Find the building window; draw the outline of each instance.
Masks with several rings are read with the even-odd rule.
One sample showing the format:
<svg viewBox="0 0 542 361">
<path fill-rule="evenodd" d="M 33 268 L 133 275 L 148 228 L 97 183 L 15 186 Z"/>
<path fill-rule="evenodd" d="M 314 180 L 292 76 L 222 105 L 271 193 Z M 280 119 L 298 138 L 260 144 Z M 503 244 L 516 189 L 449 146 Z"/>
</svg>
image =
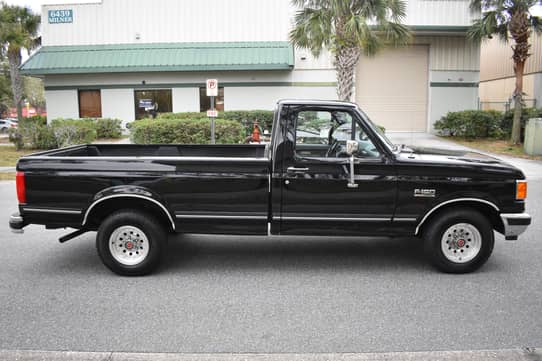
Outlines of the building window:
<svg viewBox="0 0 542 361">
<path fill-rule="evenodd" d="M 135 106 L 135 111 L 136 119 L 141 119 L 147 117 L 155 117 L 159 113 L 163 113 L 172 112 L 172 89 L 161 89 L 157 90 L 134 90 Z"/>
<path fill-rule="evenodd" d="M 205 112 L 210 109 L 211 109 L 211 102 L 210 98 L 206 94 L 206 89 L 207 88 L 204 87 L 200 88 L 200 112 Z M 224 89 L 223 87 L 219 87 L 218 91 L 218 95 L 215 99 L 215 109 L 219 111 L 224 111 Z"/>
<path fill-rule="evenodd" d="M 81 90 L 78 92 L 79 106 L 79 118 L 98 118 L 102 117 L 101 98 L 101 90 Z"/>
</svg>

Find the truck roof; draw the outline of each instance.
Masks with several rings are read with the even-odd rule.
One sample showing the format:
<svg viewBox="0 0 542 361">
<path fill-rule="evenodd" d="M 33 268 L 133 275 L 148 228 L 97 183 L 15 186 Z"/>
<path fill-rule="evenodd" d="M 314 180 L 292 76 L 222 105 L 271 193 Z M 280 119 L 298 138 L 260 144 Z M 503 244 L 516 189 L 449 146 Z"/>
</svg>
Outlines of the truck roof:
<svg viewBox="0 0 542 361">
<path fill-rule="evenodd" d="M 277 102 L 278 105 L 293 105 L 291 104 L 300 105 L 313 105 L 330 106 L 334 106 L 341 105 L 339 106 L 358 107 L 355 103 L 343 101 L 335 100 L 319 100 L 299 99 L 282 99 Z"/>
</svg>

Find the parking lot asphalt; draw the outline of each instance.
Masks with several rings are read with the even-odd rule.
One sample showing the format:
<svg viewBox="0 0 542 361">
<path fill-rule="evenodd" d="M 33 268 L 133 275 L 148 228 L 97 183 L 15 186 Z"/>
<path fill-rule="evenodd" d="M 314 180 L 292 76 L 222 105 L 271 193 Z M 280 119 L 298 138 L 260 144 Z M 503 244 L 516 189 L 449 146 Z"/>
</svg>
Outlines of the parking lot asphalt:
<svg viewBox="0 0 542 361">
<path fill-rule="evenodd" d="M 251 237 L 188 235 L 172 237 L 165 264 L 158 273 L 143 278 L 125 278 L 114 275 L 101 264 L 95 252 L 94 233 L 88 233 L 65 244 L 56 241 L 66 230 L 45 230 L 39 226 L 29 226 L 23 235 L 10 234 L 7 222 L 10 213 L 16 209 L 14 182 L 0 182 L 0 245 L 0 350 L 30 350 L 115 352 L 172 353 L 348 353 L 522 349 L 542 346 L 542 243 L 538 236 L 542 230 L 540 202 L 542 198 L 542 179 L 530 181 L 528 211 L 534 218 L 534 223 L 518 242 L 507 242 L 498 234 L 493 256 L 479 272 L 465 275 L 449 275 L 436 272 L 424 261 L 421 242 L 415 239 L 312 237 Z"/>
</svg>

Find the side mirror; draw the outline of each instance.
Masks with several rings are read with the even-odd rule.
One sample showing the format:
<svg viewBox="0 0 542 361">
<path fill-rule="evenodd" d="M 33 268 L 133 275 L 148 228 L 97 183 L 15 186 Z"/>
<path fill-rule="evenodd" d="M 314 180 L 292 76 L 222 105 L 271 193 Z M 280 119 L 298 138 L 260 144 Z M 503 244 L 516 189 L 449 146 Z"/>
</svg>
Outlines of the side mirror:
<svg viewBox="0 0 542 361">
<path fill-rule="evenodd" d="M 349 161 L 350 167 L 350 174 L 349 181 L 347 185 L 348 188 L 356 188 L 359 186 L 355 182 L 354 158 L 353 154 L 357 152 L 359 146 L 357 141 L 355 140 L 347 140 L 346 147 L 346 151 L 347 153 L 350 157 Z"/>
<path fill-rule="evenodd" d="M 346 145 L 346 153 L 350 156 L 351 156 L 358 151 L 358 142 L 355 140 L 347 140 Z"/>
</svg>

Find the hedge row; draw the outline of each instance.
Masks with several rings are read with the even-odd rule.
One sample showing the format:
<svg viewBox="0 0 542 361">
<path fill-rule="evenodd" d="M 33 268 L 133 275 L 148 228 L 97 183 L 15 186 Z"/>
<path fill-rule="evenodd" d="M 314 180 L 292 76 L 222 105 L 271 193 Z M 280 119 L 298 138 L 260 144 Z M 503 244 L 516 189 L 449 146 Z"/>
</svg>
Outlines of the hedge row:
<svg viewBox="0 0 542 361">
<path fill-rule="evenodd" d="M 131 128 L 131 134 L 132 142 L 136 144 L 169 144 L 173 143 L 182 144 L 209 144 L 211 137 L 211 128 L 209 118 L 199 119 L 173 119 L 161 118 L 153 120 L 146 119 L 133 122 Z M 217 144 L 236 144 L 243 141 L 245 137 L 243 127 L 238 121 L 220 119 L 216 119 L 215 124 L 215 136 Z"/>
<path fill-rule="evenodd" d="M 504 113 L 492 110 L 487 111 L 479 110 L 467 110 L 458 112 L 450 112 L 435 123 L 434 128 L 442 135 L 455 137 L 478 138 L 485 138 L 506 139 L 511 136 L 511 132 L 513 120 L 513 109 Z M 526 108 L 522 110 L 521 127 L 521 140 L 524 136 L 524 131 L 527 120 L 531 118 L 542 117 L 542 109 L 532 108 Z"/>
<path fill-rule="evenodd" d="M 35 149 L 52 149 L 77 144 L 89 143 L 98 138 L 119 138 L 121 135 L 121 121 L 117 119 L 101 118 L 95 119 L 91 118 L 79 119 L 59 119 L 53 120 L 51 124 L 47 125 L 43 119 L 34 117 L 23 119 L 18 125 L 18 129 L 10 129 L 9 139 L 15 145 L 16 149 L 28 148 Z"/>
<path fill-rule="evenodd" d="M 250 134 L 253 129 L 253 125 L 256 120 L 263 129 L 271 131 L 273 123 L 273 111 L 263 110 L 255 110 L 245 111 L 241 110 L 239 111 L 231 111 L 219 112 L 217 119 L 231 120 L 239 122 L 245 129 L 245 134 Z M 157 119 L 201 119 L 206 118 L 206 113 L 184 112 L 186 113 L 162 113 L 158 115 Z"/>
</svg>

